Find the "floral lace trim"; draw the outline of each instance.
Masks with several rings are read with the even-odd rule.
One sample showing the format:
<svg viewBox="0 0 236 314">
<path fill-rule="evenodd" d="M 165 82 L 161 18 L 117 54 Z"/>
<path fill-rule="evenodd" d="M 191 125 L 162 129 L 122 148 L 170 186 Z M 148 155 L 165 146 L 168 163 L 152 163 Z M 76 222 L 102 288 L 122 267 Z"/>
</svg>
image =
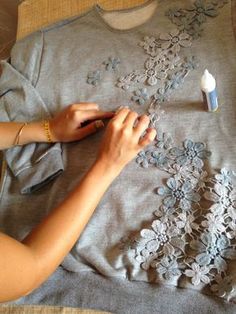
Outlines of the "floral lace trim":
<svg viewBox="0 0 236 314">
<path fill-rule="evenodd" d="M 151 119 L 151 126 L 156 127 L 159 120 L 164 113 L 163 108 L 162 110 L 159 104 L 169 100 L 171 92 L 183 84 L 187 75 L 199 65 L 195 56 L 186 57 L 182 55 L 182 50 L 191 46 L 192 40 L 199 38 L 202 34 L 203 30 L 202 26 L 208 17 L 216 17 L 220 8 L 229 2 L 228 0 L 213 0 L 207 2 L 203 0 L 197 0 L 187 8 L 171 8 L 165 13 L 176 26 L 170 33 L 163 33 L 156 37 L 145 36 L 143 40 L 139 42 L 139 46 L 141 46 L 149 57 L 145 60 L 144 69 L 139 70 L 135 70 L 128 74 L 117 79 L 116 86 L 126 91 L 131 90 L 132 95 L 131 99 L 139 105 L 145 106 L 149 101 L 147 112 Z M 103 72 L 102 68 L 88 73 L 87 83 L 96 86 L 101 82 Z M 107 71 L 114 71 L 121 62 L 119 58 L 109 56 L 108 60 L 103 62 Z M 153 92 L 153 85 L 155 89 Z"/>
<path fill-rule="evenodd" d="M 196 0 L 193 5 L 191 5 L 187 8 L 182 9 L 177 8 L 173 8 L 167 11 L 166 15 L 168 16 L 173 23 L 177 25 L 180 30 L 184 31 L 190 35 L 193 39 L 197 39 L 201 36 L 203 31 L 202 24 L 206 22 L 208 17 L 216 17 L 218 14 L 219 8 L 222 8 L 225 4 L 229 3 L 229 0 L 213 0 L 209 2 L 202 0 Z"/>
<path fill-rule="evenodd" d="M 228 3 L 228 0 L 213 0 L 208 3 L 202 0 L 198 0 L 186 9 L 178 9 L 174 8 L 169 10 L 166 14 L 177 27 L 177 28 L 167 34 L 160 34 L 158 38 L 146 36 L 139 44 L 144 50 L 149 57 L 145 62 L 144 66 L 144 70 L 136 70 L 129 74 L 118 79 L 117 86 L 125 90 L 127 90 L 139 83 L 157 87 L 155 92 L 150 92 L 145 88 L 144 98 L 142 93 L 143 87 L 133 91 L 134 95 L 131 99 L 142 105 L 151 99 L 147 112 L 151 118 L 151 126 L 156 127 L 158 121 L 164 112 L 160 107 L 160 103 L 168 101 L 171 92 L 184 83 L 184 80 L 191 70 L 197 69 L 198 63 L 195 56 L 187 57 L 181 57 L 182 48 L 190 47 L 192 40 L 199 38 L 203 31 L 202 25 L 207 19 L 207 17 L 214 17 L 218 15 L 218 10 Z M 160 115 L 161 110 L 162 114 Z"/>
<path fill-rule="evenodd" d="M 100 68 L 94 71 L 90 71 L 87 76 L 87 83 L 92 85 L 96 86 L 100 84 L 102 80 L 102 78 L 104 71 L 102 67 L 100 67 Z M 102 61 L 102 66 L 106 65 L 105 66 L 105 70 L 108 71 L 112 71 L 112 72 L 116 71 L 118 67 L 121 62 L 119 58 L 113 57 L 109 57 L 107 61 L 106 59 L 103 63 Z"/>
<path fill-rule="evenodd" d="M 145 61 L 143 70 L 136 70 L 125 76 L 119 78 L 117 82 L 116 86 L 126 91 L 132 89 L 132 93 L 134 94 L 131 99 L 144 106 L 151 98 L 151 104 L 149 105 L 148 114 L 150 109 L 153 117 L 154 115 L 154 109 L 157 109 L 157 116 L 159 107 L 157 103 L 163 102 L 167 100 L 172 90 L 177 89 L 184 82 L 184 78 L 189 74 L 189 72 L 197 67 L 198 63 L 195 57 L 181 57 L 180 54 L 181 48 L 191 47 L 191 37 L 186 33 L 181 31 L 176 28 L 169 33 L 164 34 L 160 34 L 158 38 L 145 36 L 143 41 L 139 42 L 139 46 L 143 47 L 145 53 L 150 56 Z M 155 91 L 147 90 L 148 86 L 155 86 Z M 146 88 L 140 87 L 137 89 L 138 84 L 146 85 Z"/>
<path fill-rule="evenodd" d="M 182 279 L 192 285 L 207 289 L 212 293 L 236 303 L 236 293 L 235 288 L 230 270 L 232 263 L 236 258 L 236 173 L 230 170 L 222 169 L 216 175 L 209 175 L 205 168 L 205 161 L 211 154 L 206 148 L 205 144 L 200 142 L 195 143 L 188 139 L 184 141 L 182 147 L 173 147 L 173 140 L 169 134 L 158 132 L 158 137 L 152 146 L 138 154 L 136 161 L 143 168 L 155 167 L 170 174 L 165 185 L 155 189 L 156 195 L 162 198 L 162 203 L 154 213 L 156 217 L 148 228 L 141 230 L 139 235 L 128 241 L 133 244 L 128 248 L 133 254 L 133 263 L 139 263 L 141 269 L 155 275 L 155 280 L 162 282 L 166 281 L 175 284 Z M 188 34 L 193 39 L 198 39 L 202 32 L 202 25 L 208 17 L 215 17 L 218 13 L 218 9 L 224 6 L 228 1 L 215 0 L 207 3 L 205 1 L 197 0 L 187 9 L 170 9 L 167 14 L 178 27 L 180 31 Z M 152 58 L 161 46 L 157 44 L 156 39 L 146 38 L 142 45 Z M 166 88 L 159 89 L 155 99 L 159 102 L 166 99 L 170 83 L 166 80 Z M 184 72 L 180 76 L 176 75 L 177 81 L 172 78 L 173 86 L 169 89 L 173 89 L 183 82 Z M 155 119 L 156 109 L 149 107 L 149 113 L 152 121 L 156 128 Z M 189 66 L 181 66 L 187 70 L 195 68 L 195 59 L 191 58 Z M 173 32 L 166 40 L 166 47 L 168 50 L 168 40 L 173 40 Z M 179 51 L 181 47 L 180 41 L 174 51 Z M 160 106 L 156 119 L 160 118 Z"/>
<path fill-rule="evenodd" d="M 222 169 L 216 174 L 211 177 L 204 168 L 204 162 L 211 154 L 206 148 L 204 143 L 185 140 L 182 147 L 174 147 L 172 137 L 166 133 L 160 133 L 161 135 L 148 150 L 139 152 L 136 161 L 143 168 L 154 167 L 167 172 L 171 175 L 164 186 L 157 187 L 155 191 L 157 195 L 162 198 L 162 203 L 154 214 L 156 218 L 151 224 L 150 228 L 146 228 L 140 231 L 140 235 L 133 238 L 133 244 L 129 248 L 133 255 L 133 263 L 139 263 L 141 268 L 145 271 L 155 273 L 155 281 L 165 281 L 176 284 L 179 280 L 184 278 L 194 286 L 208 287 L 210 292 L 236 303 L 236 292 L 232 282 L 233 278 L 229 275 L 230 261 L 236 260 L 236 173 L 230 170 Z M 131 238 L 128 243 L 132 243 Z"/>
<path fill-rule="evenodd" d="M 214 175 L 210 175 L 205 168 L 206 159 L 211 155 L 204 143 L 186 139 L 180 147 L 174 146 L 172 137 L 168 134 L 157 131 L 158 136 L 152 146 L 137 155 L 136 162 L 143 168 L 156 168 L 169 174 L 166 184 L 155 189 L 155 197 L 161 197 L 161 204 L 154 213 L 155 218 L 148 227 L 141 230 L 138 235 L 131 235 L 122 240 L 121 249 L 127 251 L 126 260 L 140 266 L 143 271 L 148 272 L 148 277 L 160 282 L 168 282 L 176 285 L 181 280 L 191 285 L 206 289 L 210 292 L 231 301 L 236 303 L 236 292 L 230 272 L 231 264 L 236 258 L 236 173 L 230 170 L 222 169 Z M 148 56 L 145 62 L 143 70 L 136 70 L 129 74 L 118 79 L 117 86 L 125 90 L 130 90 L 139 83 L 146 86 L 133 89 L 132 100 L 143 106 L 147 101 L 151 101 L 148 110 L 152 125 L 158 129 L 157 121 L 165 114 L 160 104 L 168 99 L 170 93 L 181 85 L 189 72 L 197 67 L 197 61 L 195 57 L 181 57 L 182 50 L 190 47 L 191 41 L 200 37 L 203 30 L 202 25 L 208 17 L 216 17 L 219 9 L 223 7 L 228 1 L 213 0 L 209 2 L 198 0 L 186 9 L 171 9 L 166 14 L 178 28 L 167 34 L 161 34 L 156 38 L 147 36 L 139 44 Z M 155 88 L 155 93 L 149 91 L 148 85 Z"/>
</svg>

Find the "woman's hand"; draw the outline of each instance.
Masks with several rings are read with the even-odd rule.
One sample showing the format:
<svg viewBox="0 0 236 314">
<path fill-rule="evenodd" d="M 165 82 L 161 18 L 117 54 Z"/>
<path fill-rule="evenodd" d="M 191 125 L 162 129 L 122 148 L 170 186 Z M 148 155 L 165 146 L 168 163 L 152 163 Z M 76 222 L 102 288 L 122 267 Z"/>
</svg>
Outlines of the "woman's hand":
<svg viewBox="0 0 236 314">
<path fill-rule="evenodd" d="M 111 118 L 114 116 L 114 112 L 106 112 L 99 110 L 99 106 L 95 103 L 80 103 L 78 104 L 72 104 L 67 107 L 53 118 L 49 122 L 52 139 L 53 142 L 65 142 L 76 141 L 81 139 L 95 132 L 104 126 L 104 122 L 100 119 Z M 84 122 L 87 122 L 86 126 L 82 126 Z"/>
<path fill-rule="evenodd" d="M 125 165 L 136 156 L 138 152 L 153 141 L 156 135 L 156 129 L 148 127 L 150 120 L 147 115 L 143 115 L 139 117 L 137 113 L 133 111 L 131 111 L 126 107 L 121 107 L 114 116 L 109 123 L 103 138 L 97 158 L 97 161 L 102 162 L 108 169 L 117 170 L 120 172 Z M 142 136 L 145 131 L 147 132 L 142 138 Z"/>
</svg>

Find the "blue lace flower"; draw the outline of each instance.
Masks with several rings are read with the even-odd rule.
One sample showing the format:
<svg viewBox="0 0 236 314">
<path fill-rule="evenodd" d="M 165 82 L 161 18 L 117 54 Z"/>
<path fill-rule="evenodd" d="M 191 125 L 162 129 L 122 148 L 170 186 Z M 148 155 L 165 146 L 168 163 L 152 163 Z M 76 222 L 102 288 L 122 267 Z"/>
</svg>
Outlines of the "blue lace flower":
<svg viewBox="0 0 236 314">
<path fill-rule="evenodd" d="M 174 277 L 182 275 L 177 262 L 176 259 L 169 259 L 166 257 L 164 257 L 161 261 L 157 263 L 156 268 L 159 274 L 164 276 L 163 277 L 167 280 L 171 280 Z"/>
<path fill-rule="evenodd" d="M 183 228 L 186 234 L 190 234 L 194 231 L 192 230 L 197 230 L 199 229 L 199 225 L 193 221 L 197 220 L 196 219 L 193 215 L 189 214 L 188 216 L 185 211 L 182 213 L 178 214 L 178 218 L 176 222 L 177 227 L 181 229 Z"/>
<path fill-rule="evenodd" d="M 155 166 L 160 168 L 167 167 L 169 163 L 169 161 L 168 157 L 164 154 L 160 152 L 156 151 L 154 151 L 151 153 L 151 157 L 149 161 L 149 162 Z"/>
<path fill-rule="evenodd" d="M 224 225 L 225 224 L 225 220 L 223 216 L 217 215 L 214 213 L 209 213 L 204 216 L 208 219 L 203 221 L 202 220 L 201 225 L 204 227 L 208 229 L 211 233 L 215 234 L 224 232 L 226 228 Z"/>
<path fill-rule="evenodd" d="M 158 89 L 154 95 L 153 96 L 153 97 L 157 103 L 162 102 L 168 101 L 169 99 L 171 87 L 171 84 L 169 78 L 164 82 L 164 85 L 162 87 L 158 88 Z"/>
<path fill-rule="evenodd" d="M 193 23 L 188 26 L 190 27 L 185 26 L 186 30 L 186 31 L 194 40 L 197 39 L 202 36 L 203 30 L 204 30 L 202 26 L 202 25 L 197 22 L 193 22 Z"/>
<path fill-rule="evenodd" d="M 166 150 L 171 148 L 173 144 L 173 140 L 169 134 L 167 133 L 158 133 L 156 136 L 157 143 L 154 145 L 159 148 L 164 149 Z"/>
<path fill-rule="evenodd" d="M 162 62 L 161 58 L 148 58 L 145 63 L 145 70 L 142 72 L 136 74 L 134 78 L 134 81 L 139 83 L 143 83 L 145 82 L 149 85 L 153 86 L 157 84 L 158 80 L 160 80 L 165 79 L 167 75 L 166 73 L 166 69 L 167 65 L 163 62 Z"/>
<path fill-rule="evenodd" d="M 154 56 L 158 55 L 161 50 L 157 48 L 157 43 L 156 38 L 152 37 L 145 36 L 144 39 L 144 41 L 139 42 L 139 46 L 143 47 L 147 54 L 154 57 Z"/>
<path fill-rule="evenodd" d="M 206 284 L 210 283 L 210 280 L 208 276 L 206 275 L 208 274 L 210 270 L 209 268 L 205 266 L 201 267 L 196 263 L 193 263 L 191 266 L 192 269 L 188 269 L 185 271 L 185 275 L 188 277 L 192 278 L 191 281 L 193 285 L 198 285 L 202 282 Z"/>
<path fill-rule="evenodd" d="M 176 28 L 169 33 L 163 34 L 160 35 L 160 40 L 162 40 L 162 41 L 161 45 L 162 49 L 167 49 L 171 48 L 172 51 L 176 53 L 178 53 L 179 52 L 181 47 L 190 47 L 191 45 L 191 38 L 187 33 L 183 32 Z"/>
<path fill-rule="evenodd" d="M 205 146 L 204 144 L 199 142 L 195 143 L 190 140 L 185 140 L 184 143 L 184 149 L 180 149 L 176 147 L 171 149 L 170 152 L 172 156 L 176 158 L 176 160 L 177 164 L 182 165 L 189 163 L 198 168 L 202 168 L 204 164 L 203 163 L 202 159 L 205 159 L 211 155 L 210 151 L 205 150 Z"/>
<path fill-rule="evenodd" d="M 144 151 L 142 151 L 138 153 L 136 160 L 136 162 L 142 166 L 144 168 L 148 168 L 149 164 L 148 159 L 148 155 L 147 155 L 148 153 Z"/>
<path fill-rule="evenodd" d="M 174 215 L 176 212 L 176 208 L 172 207 L 174 208 L 167 207 L 162 205 L 162 206 L 158 207 L 160 208 L 154 212 L 154 215 L 163 223 L 168 223 L 172 222 L 172 224 L 175 220 L 175 215 Z M 178 228 L 180 227 L 176 224 Z"/>
<path fill-rule="evenodd" d="M 113 57 L 109 57 L 109 59 L 108 60 L 103 62 L 104 65 L 105 63 L 106 69 L 107 71 L 112 70 L 116 70 L 117 68 L 120 63 L 120 59 L 118 58 Z"/>
<path fill-rule="evenodd" d="M 151 252 L 146 249 L 143 249 L 140 254 L 138 254 L 135 258 L 141 265 L 142 269 L 147 270 L 149 269 L 154 260 L 158 258 L 158 254 L 156 253 Z"/>
<path fill-rule="evenodd" d="M 120 77 L 117 81 L 116 86 L 120 88 L 121 88 L 126 91 L 130 88 L 133 75 L 132 73 L 124 77 Z"/>
<path fill-rule="evenodd" d="M 192 56 L 185 58 L 185 62 L 181 65 L 183 69 L 185 69 L 187 71 L 193 70 L 197 68 L 199 64 L 198 65 L 198 61 L 196 57 L 195 56 Z"/>
<path fill-rule="evenodd" d="M 182 31 L 184 31 L 188 33 L 189 35 L 189 30 L 191 29 L 192 25 L 192 24 L 194 20 L 192 16 L 192 14 L 188 14 L 188 12 L 185 12 L 185 14 L 181 16 L 175 24 L 177 24 L 179 29 Z"/>
<path fill-rule="evenodd" d="M 202 23 L 206 21 L 206 18 L 207 16 L 214 17 L 218 15 L 218 13 L 216 9 L 213 4 L 208 4 L 203 0 L 196 0 L 191 8 L 188 9 L 188 11 L 191 11 L 196 20 L 200 23 Z"/>
<path fill-rule="evenodd" d="M 178 18 L 182 17 L 183 14 L 181 9 L 177 8 L 178 7 L 174 7 L 170 9 L 166 12 L 166 14 L 165 15 L 172 19 Z"/>
<path fill-rule="evenodd" d="M 220 174 L 216 174 L 215 177 L 218 182 L 225 186 L 230 186 L 228 185 L 232 184 L 232 172 L 227 170 L 228 169 L 223 168 L 220 170 Z"/>
<path fill-rule="evenodd" d="M 87 83 L 90 84 L 94 85 L 95 86 L 100 82 L 101 78 L 101 74 L 100 70 L 95 70 L 97 71 L 89 72 L 88 74 Z"/>
<path fill-rule="evenodd" d="M 152 224 L 152 226 L 153 230 L 147 229 L 143 229 L 140 233 L 143 238 L 147 240 L 146 247 L 149 252 L 156 252 L 159 248 L 161 246 L 169 240 L 169 236 L 170 236 L 167 232 L 167 225 L 163 223 L 158 220 L 155 220 Z"/>
<path fill-rule="evenodd" d="M 226 236 L 230 239 L 236 239 L 236 220 L 232 221 L 231 221 L 228 226 L 230 230 L 228 230 L 230 231 L 226 233 Z"/>
<path fill-rule="evenodd" d="M 132 96 L 132 100 L 136 101 L 138 104 L 143 105 L 144 105 L 147 100 L 149 99 L 149 94 L 148 96 L 147 89 L 145 88 L 141 88 L 137 90 L 133 93 L 136 95 Z"/>
<path fill-rule="evenodd" d="M 180 248 L 183 250 L 185 243 L 179 236 L 179 229 L 174 226 L 169 226 L 169 224 L 167 223 L 162 222 L 159 220 L 154 220 L 152 224 L 152 230 L 150 229 L 145 229 L 141 230 L 140 234 L 142 238 L 140 242 L 140 246 L 144 246 L 149 252 L 155 252 L 159 250 L 165 249 L 166 253 L 168 251 L 174 253 L 174 247 L 180 249 Z"/>
<path fill-rule="evenodd" d="M 157 193 L 162 196 L 166 196 L 163 202 L 165 206 L 169 207 L 173 207 L 177 202 L 179 203 L 179 207 L 183 209 L 184 210 L 189 210 L 191 207 L 191 203 L 194 202 L 199 202 L 200 198 L 200 195 L 194 191 L 193 190 L 190 182 L 188 181 L 184 182 L 181 186 L 178 181 L 173 178 L 171 178 L 167 180 L 167 187 L 161 187 L 157 189 Z"/>
<path fill-rule="evenodd" d="M 155 60 L 155 61 L 150 58 L 146 60 L 145 65 L 146 70 L 143 75 L 143 79 L 142 76 L 140 81 L 139 79 L 139 82 L 143 82 L 147 80 L 147 83 L 152 86 L 156 85 L 159 78 L 159 80 L 164 79 L 167 77 L 166 70 L 166 64 L 163 62 L 162 64 L 161 60 Z"/>
<path fill-rule="evenodd" d="M 173 89 L 177 89 L 180 85 L 184 83 L 183 71 L 181 70 L 182 71 L 178 71 L 174 73 L 168 75 L 169 83 L 168 81 L 169 87 L 169 88 Z"/>
<path fill-rule="evenodd" d="M 232 188 L 228 188 L 227 185 L 222 185 L 217 182 L 211 190 L 204 193 L 204 197 L 208 200 L 212 201 L 214 203 L 211 207 L 210 209 L 211 211 L 216 213 L 219 215 L 224 214 L 225 210 L 228 213 L 229 217 L 233 218 L 231 219 L 236 219 L 236 190 Z"/>
<path fill-rule="evenodd" d="M 215 268 L 219 271 L 223 271 L 228 267 L 224 259 L 236 260 L 236 250 L 231 248 L 230 247 L 230 241 L 226 236 L 222 234 L 217 237 L 214 234 L 206 233 L 201 235 L 200 240 L 192 240 L 190 243 L 190 247 L 200 253 L 195 257 L 196 261 L 200 266 L 204 266 L 209 265 L 213 263 Z"/>
<path fill-rule="evenodd" d="M 160 103 L 164 102 L 168 100 L 168 93 L 167 95 L 168 90 L 166 89 L 165 91 L 163 88 L 159 88 L 155 94 L 153 96 L 156 101 Z"/>
</svg>

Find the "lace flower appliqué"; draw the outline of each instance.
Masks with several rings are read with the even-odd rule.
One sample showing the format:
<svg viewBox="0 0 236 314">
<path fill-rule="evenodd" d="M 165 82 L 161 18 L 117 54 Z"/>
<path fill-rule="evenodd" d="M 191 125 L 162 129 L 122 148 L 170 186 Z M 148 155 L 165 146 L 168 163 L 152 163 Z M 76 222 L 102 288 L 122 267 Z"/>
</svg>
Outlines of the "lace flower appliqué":
<svg viewBox="0 0 236 314">
<path fill-rule="evenodd" d="M 142 88 L 142 89 L 137 90 L 134 92 L 134 96 L 132 97 L 132 101 L 133 100 L 139 104 L 140 105 L 144 105 L 147 100 L 149 99 L 149 94 L 148 96 L 147 90 L 146 88 Z"/>
<path fill-rule="evenodd" d="M 194 286 L 206 287 L 208 291 L 231 300 L 235 300 L 235 290 L 232 285 L 232 279 L 228 273 L 236 259 L 236 172 L 223 168 L 217 173 L 210 176 L 204 168 L 204 161 L 211 155 L 204 143 L 185 140 L 182 148 L 173 147 L 173 141 L 170 135 L 166 133 L 158 132 L 156 140 L 146 151 L 139 152 L 139 164 L 148 167 L 153 166 L 172 175 L 167 180 L 165 185 L 156 189 L 158 196 L 162 198 L 161 204 L 154 214 L 157 218 L 152 222 L 150 229 L 146 228 L 140 231 L 140 236 L 134 249 L 134 259 L 145 272 L 156 270 L 156 281 L 162 282 L 166 280 L 176 283 L 187 278 Z"/>
<path fill-rule="evenodd" d="M 205 149 L 205 145 L 204 144 L 199 142 L 195 143 L 190 140 L 186 140 L 184 143 L 184 147 L 183 149 L 175 148 L 171 149 L 170 152 L 171 155 L 176 158 L 176 160 L 177 164 L 182 165 L 187 164 L 185 163 L 190 163 L 194 166 L 198 168 L 202 168 L 203 166 L 203 159 L 205 159 L 211 155 L 210 152 Z"/>
<path fill-rule="evenodd" d="M 87 83 L 90 84 L 94 85 L 95 86 L 99 84 L 101 80 L 101 72 L 98 70 L 91 72 L 88 73 Z"/>
<path fill-rule="evenodd" d="M 160 39 L 164 42 L 161 43 L 161 47 L 164 49 L 167 49 L 171 47 L 173 52 L 175 53 L 179 52 L 181 47 L 190 47 L 191 45 L 191 41 L 190 36 L 186 33 L 182 32 L 178 29 L 175 29 L 169 33 L 160 35 Z"/>
<path fill-rule="evenodd" d="M 121 61 L 120 60 L 119 58 L 111 57 L 110 56 L 108 60 L 103 62 L 104 65 L 105 63 L 106 69 L 107 71 L 114 70 L 116 70 Z"/>
<path fill-rule="evenodd" d="M 208 17 L 212 18 L 217 16 L 219 12 L 217 11 L 230 1 L 226 0 L 213 0 L 209 2 L 202 0 L 196 0 L 193 4 L 186 8 L 181 9 L 175 8 L 168 10 L 166 14 L 174 24 L 176 24 L 180 30 L 187 32 L 194 40 L 202 36 L 203 31 L 202 24 L 206 22 Z"/>
<path fill-rule="evenodd" d="M 184 210 L 189 210 L 191 207 L 191 202 L 198 202 L 200 199 L 200 195 L 197 193 L 193 191 L 191 184 L 189 181 L 183 182 L 182 184 L 173 178 L 171 178 L 167 180 L 167 187 L 161 187 L 157 189 L 157 193 L 162 196 L 165 196 L 164 201 L 163 200 L 164 205 L 168 207 L 173 207 L 178 201 L 179 203 L 179 207 L 183 209 Z"/>
<path fill-rule="evenodd" d="M 87 76 L 87 83 L 92 85 L 97 86 L 101 81 L 103 74 L 104 70 L 101 65 L 98 69 L 94 71 L 90 71 Z M 105 61 L 101 64 L 105 65 L 106 72 L 107 71 L 115 71 L 120 63 L 121 63 L 120 59 L 116 57 L 109 57 L 108 60 Z"/>
</svg>

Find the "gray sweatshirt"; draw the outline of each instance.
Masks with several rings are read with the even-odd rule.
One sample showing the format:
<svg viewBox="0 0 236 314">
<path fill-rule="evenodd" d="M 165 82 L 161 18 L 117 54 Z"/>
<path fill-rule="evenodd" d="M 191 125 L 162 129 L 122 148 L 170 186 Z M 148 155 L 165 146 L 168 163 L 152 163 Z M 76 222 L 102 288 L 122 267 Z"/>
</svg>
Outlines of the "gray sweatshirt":
<svg viewBox="0 0 236 314">
<path fill-rule="evenodd" d="M 98 307 L 120 313 L 148 313 L 154 307 L 154 312 L 173 312 L 174 307 L 183 313 L 187 302 L 199 312 L 205 306 L 216 312 L 235 311 L 235 306 L 225 304 L 218 308 L 214 298 L 209 299 L 193 290 L 222 297 L 233 302 L 236 296 L 236 274 L 235 270 L 236 248 L 236 188 L 235 181 L 236 149 L 235 145 L 236 45 L 232 26 L 230 3 L 219 1 L 166 1 L 160 2 L 152 16 L 148 21 L 130 29 L 120 29 L 112 27 L 105 18 L 105 13 L 98 5 L 81 16 L 62 21 L 41 30 L 17 42 L 12 50 L 10 59 L 1 62 L 3 73 L 0 79 L 0 121 L 32 121 L 52 116 L 69 104 L 90 101 L 98 103 L 103 110 L 114 110 L 120 105 L 129 105 L 132 110 L 150 115 L 151 123 L 157 130 L 157 139 L 130 162 L 112 184 L 100 203 L 81 236 L 56 272 L 44 285 L 31 295 L 21 299 L 17 304 L 26 303 L 69 304 L 75 306 Z M 31 144 L 6 150 L 4 154 L 7 164 L 1 186 L 0 213 L 0 224 L 3 231 L 19 240 L 23 238 L 77 185 L 94 161 L 103 132 L 99 132 L 79 142 L 66 144 Z M 218 112 L 208 112 L 203 103 L 200 87 L 200 79 L 206 67 L 216 77 L 219 105 Z M 60 287 L 52 288 L 57 281 L 69 293 L 60 294 Z M 119 301 L 119 288 L 127 293 L 123 298 L 123 306 Z M 138 310 L 134 305 L 140 295 L 143 303 Z M 154 0 L 133 10 L 142 10 Z M 85 289 L 86 295 L 80 298 L 80 289 Z M 186 301 L 191 295 L 197 303 Z M 132 292 L 136 301 L 129 302 Z M 119 14 L 131 14 L 131 9 Z M 180 293 L 178 287 L 188 288 Z M 101 297 L 101 289 L 108 291 Z M 109 290 L 114 294 L 114 300 L 109 295 Z M 170 305 L 168 298 L 174 292 Z M 71 288 L 75 283 L 77 292 Z M 103 301 L 94 298 L 97 294 Z M 104 277 L 110 277 L 109 284 Z"/>
</svg>

